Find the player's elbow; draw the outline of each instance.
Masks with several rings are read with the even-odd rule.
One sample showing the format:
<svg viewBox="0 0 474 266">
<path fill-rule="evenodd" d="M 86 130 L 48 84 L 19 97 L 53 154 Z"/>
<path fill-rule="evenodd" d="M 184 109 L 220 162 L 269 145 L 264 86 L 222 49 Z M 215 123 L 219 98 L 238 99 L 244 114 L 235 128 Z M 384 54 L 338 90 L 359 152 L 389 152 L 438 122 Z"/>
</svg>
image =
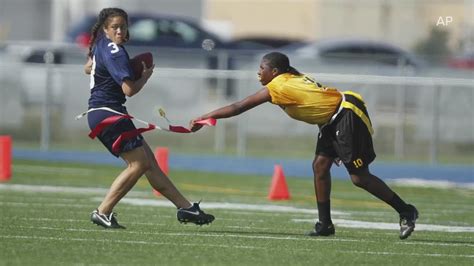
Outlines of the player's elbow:
<svg viewBox="0 0 474 266">
<path fill-rule="evenodd" d="M 129 97 L 131 97 L 135 95 L 137 93 L 132 90 L 124 90 L 124 94 Z"/>
<path fill-rule="evenodd" d="M 85 74 L 89 75 L 89 73 L 90 75 L 92 71 L 92 67 L 93 63 L 91 58 L 89 58 L 87 62 L 84 66 L 84 70 Z"/>
<path fill-rule="evenodd" d="M 128 80 L 126 80 L 122 85 L 122 90 L 125 95 L 129 97 L 131 97 L 138 93 L 140 90 L 136 83 Z"/>
<path fill-rule="evenodd" d="M 239 103 L 235 103 L 230 106 L 231 108 L 231 112 L 232 116 L 238 115 L 244 112 L 245 110 L 246 112 L 245 106 Z"/>
<path fill-rule="evenodd" d="M 136 94 L 136 92 L 132 87 L 128 86 L 122 86 L 122 90 L 125 95 L 129 97 L 131 97 Z"/>
</svg>

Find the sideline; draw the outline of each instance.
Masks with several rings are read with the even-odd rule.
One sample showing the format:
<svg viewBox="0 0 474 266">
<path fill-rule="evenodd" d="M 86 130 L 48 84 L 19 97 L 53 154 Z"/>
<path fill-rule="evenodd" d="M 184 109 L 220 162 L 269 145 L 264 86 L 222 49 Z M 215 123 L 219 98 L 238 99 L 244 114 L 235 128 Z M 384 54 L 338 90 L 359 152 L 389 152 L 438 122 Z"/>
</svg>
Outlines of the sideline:
<svg viewBox="0 0 474 266">
<path fill-rule="evenodd" d="M 253 175 L 271 176 L 274 170 L 275 164 L 280 164 L 283 168 L 286 176 L 290 177 L 313 178 L 312 167 L 312 158 L 304 159 L 285 159 L 271 158 L 241 157 L 217 155 L 191 155 L 170 153 L 169 158 L 169 165 L 170 169 L 190 171 L 209 172 L 242 174 Z M 388 163 L 375 161 L 371 166 L 371 172 L 388 182 L 399 180 L 403 183 L 407 180 L 424 180 L 425 184 L 429 184 L 433 181 L 440 182 L 445 182 L 450 186 L 454 186 L 474 188 L 474 166 L 462 165 L 437 165 L 406 163 Z M 62 151 L 43 151 L 28 149 L 14 149 L 13 154 L 14 159 L 36 160 L 41 161 L 72 162 L 94 164 L 116 165 L 123 166 L 123 161 L 112 156 L 108 153 L 104 152 Z M 340 167 L 332 167 L 331 171 L 334 178 L 350 180 L 344 167 Z"/>
</svg>

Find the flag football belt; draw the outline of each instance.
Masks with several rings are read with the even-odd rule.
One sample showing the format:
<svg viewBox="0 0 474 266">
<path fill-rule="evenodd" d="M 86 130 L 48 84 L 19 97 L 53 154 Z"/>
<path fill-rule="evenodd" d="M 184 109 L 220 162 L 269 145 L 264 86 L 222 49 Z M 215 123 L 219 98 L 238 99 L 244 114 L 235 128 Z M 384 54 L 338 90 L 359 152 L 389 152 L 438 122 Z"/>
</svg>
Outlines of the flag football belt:
<svg viewBox="0 0 474 266">
<path fill-rule="evenodd" d="M 361 119 L 367 127 L 371 135 L 373 135 L 374 131 L 370 120 L 365 110 L 366 110 L 365 104 L 363 99 L 361 95 L 352 91 L 346 91 L 341 93 L 342 99 L 337 111 L 331 118 L 328 124 L 332 123 L 341 112 L 344 108 L 352 110 L 357 116 L 361 118 Z"/>
<path fill-rule="evenodd" d="M 106 128 L 112 125 L 118 121 L 122 119 L 133 119 L 137 121 L 146 125 L 146 127 L 132 130 L 124 132 L 115 140 L 112 146 L 112 152 L 118 152 L 121 143 L 126 140 L 133 138 L 144 132 L 156 129 L 164 131 L 179 133 L 191 133 L 191 130 L 182 126 L 174 126 L 169 124 L 167 129 L 136 118 L 130 115 L 119 112 L 108 107 L 101 107 L 97 108 L 92 108 L 85 112 L 81 114 L 77 115 L 75 119 L 77 120 L 87 115 L 88 113 L 100 110 L 111 112 L 117 114 L 104 119 L 96 125 L 96 127 L 92 129 L 88 136 L 93 139 L 97 136 Z M 210 118 L 201 120 L 194 122 L 197 124 L 212 126 L 216 125 L 216 119 Z"/>
</svg>

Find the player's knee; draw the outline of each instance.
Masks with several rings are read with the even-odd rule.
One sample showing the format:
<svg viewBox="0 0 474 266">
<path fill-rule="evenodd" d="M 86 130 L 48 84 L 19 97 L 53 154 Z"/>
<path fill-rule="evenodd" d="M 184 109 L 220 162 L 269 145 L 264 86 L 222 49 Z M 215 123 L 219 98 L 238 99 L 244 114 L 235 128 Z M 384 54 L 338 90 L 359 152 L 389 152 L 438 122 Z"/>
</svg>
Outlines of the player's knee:
<svg viewBox="0 0 474 266">
<path fill-rule="evenodd" d="M 312 166 L 315 178 L 319 179 L 323 179 L 329 176 L 329 172 L 331 164 L 332 164 L 332 160 L 329 159 L 324 157 L 317 157 L 313 162 Z"/>
<path fill-rule="evenodd" d="M 148 161 L 150 160 L 140 160 L 142 161 L 137 161 L 129 165 L 130 169 L 131 168 L 138 173 L 143 174 L 149 170 L 151 169 L 151 163 Z"/>
<path fill-rule="evenodd" d="M 361 188 L 365 188 L 367 187 L 369 183 L 369 179 L 366 176 L 360 175 L 351 174 L 351 180 L 354 185 Z"/>
</svg>

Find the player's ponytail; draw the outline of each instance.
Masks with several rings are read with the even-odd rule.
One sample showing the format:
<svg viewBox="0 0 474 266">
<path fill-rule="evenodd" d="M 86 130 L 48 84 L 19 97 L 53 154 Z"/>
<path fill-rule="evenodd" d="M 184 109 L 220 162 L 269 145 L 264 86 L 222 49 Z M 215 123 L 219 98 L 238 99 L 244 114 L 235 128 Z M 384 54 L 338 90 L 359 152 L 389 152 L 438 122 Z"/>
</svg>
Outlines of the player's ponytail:
<svg viewBox="0 0 474 266">
<path fill-rule="evenodd" d="M 287 72 L 292 74 L 295 75 L 302 75 L 302 73 L 298 71 L 298 70 L 291 66 L 290 65 Z"/>
</svg>

